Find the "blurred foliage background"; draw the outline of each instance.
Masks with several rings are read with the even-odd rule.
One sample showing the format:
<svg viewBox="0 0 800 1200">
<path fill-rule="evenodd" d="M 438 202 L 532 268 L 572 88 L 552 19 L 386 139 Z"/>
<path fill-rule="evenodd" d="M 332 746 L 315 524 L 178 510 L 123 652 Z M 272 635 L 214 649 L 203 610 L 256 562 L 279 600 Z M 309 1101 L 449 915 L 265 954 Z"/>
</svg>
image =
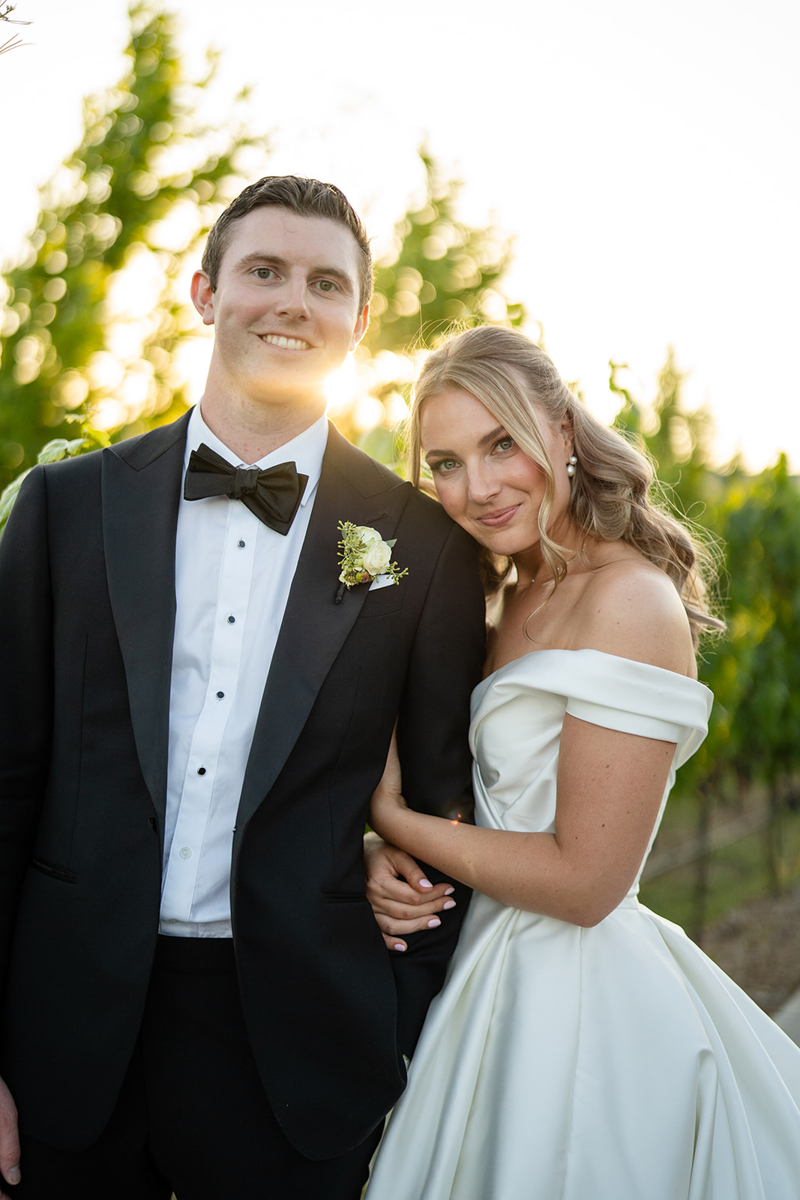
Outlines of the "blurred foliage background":
<svg viewBox="0 0 800 1200">
<path fill-rule="evenodd" d="M 0 356 L 0 527 L 10 511 L 20 480 L 33 463 L 84 452 L 172 419 L 184 411 L 193 364 L 208 344 L 188 300 L 188 280 L 199 259 L 202 240 L 222 207 L 251 179 L 269 171 L 269 142 L 248 130 L 245 91 L 238 111 L 219 128 L 202 125 L 196 115 L 198 97 L 213 76 L 214 59 L 201 80 L 185 79 L 172 17 L 151 4 L 137 4 L 131 11 L 130 67 L 116 88 L 85 101 L 84 139 L 42 193 L 39 220 L 21 253 L 2 275 L 3 309 Z M 684 379 L 669 348 L 654 397 L 635 396 L 624 363 L 609 362 L 609 386 L 620 402 L 616 425 L 644 445 L 657 463 L 666 505 L 693 522 L 718 561 L 727 634 L 706 644 L 699 674 L 717 696 L 709 738 L 682 772 L 653 856 L 643 898 L 700 936 L 707 919 L 765 889 L 777 894 L 800 874 L 800 487 L 783 460 L 754 477 L 734 462 L 722 470 L 710 462 L 711 422 L 705 411 L 686 411 L 682 395 Z M 458 183 L 443 177 L 425 149 L 426 197 L 397 223 L 392 242 L 378 261 L 370 330 L 353 358 L 331 385 L 330 412 L 343 432 L 374 456 L 401 470 L 403 448 L 397 433 L 420 356 L 453 322 L 519 325 L 541 341 L 544 333 L 503 287 L 513 245 L 494 229 L 469 227 L 458 216 Z"/>
</svg>

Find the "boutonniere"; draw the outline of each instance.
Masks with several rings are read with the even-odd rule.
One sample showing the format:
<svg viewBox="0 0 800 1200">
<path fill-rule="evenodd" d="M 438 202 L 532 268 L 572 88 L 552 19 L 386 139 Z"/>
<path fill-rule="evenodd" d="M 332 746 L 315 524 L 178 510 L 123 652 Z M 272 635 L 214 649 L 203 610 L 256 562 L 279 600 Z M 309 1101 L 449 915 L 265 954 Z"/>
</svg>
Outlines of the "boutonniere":
<svg viewBox="0 0 800 1200">
<path fill-rule="evenodd" d="M 339 560 L 340 572 L 336 603 L 340 603 L 346 588 L 373 581 L 378 575 L 387 575 L 396 585 L 408 572 L 407 568 L 400 570 L 396 562 L 392 561 L 391 551 L 397 539 L 384 541 L 378 531 L 368 526 L 357 526 L 350 522 L 339 522 L 338 528 L 342 536 L 338 544 L 340 549 Z"/>
</svg>

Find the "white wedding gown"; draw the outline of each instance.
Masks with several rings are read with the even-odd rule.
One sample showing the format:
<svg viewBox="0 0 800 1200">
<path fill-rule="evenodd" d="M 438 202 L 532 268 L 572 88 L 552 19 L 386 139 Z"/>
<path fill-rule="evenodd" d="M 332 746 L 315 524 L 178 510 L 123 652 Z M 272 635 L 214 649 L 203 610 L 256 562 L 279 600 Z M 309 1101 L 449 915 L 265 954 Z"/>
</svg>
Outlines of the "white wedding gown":
<svg viewBox="0 0 800 1200">
<path fill-rule="evenodd" d="M 638 880 L 620 906 L 595 927 L 586 929 L 474 895 L 443 990 L 432 1004 L 410 1070 L 408 1088 L 391 1115 L 372 1172 L 366 1200 L 798 1200 L 800 1196 L 800 1049 L 675 926 L 638 904 Z M 665 801 L 677 767 L 693 753 L 705 735 L 712 694 L 694 680 L 645 664 L 587 649 L 534 651 L 490 675 L 474 691 L 471 737 L 477 825 L 519 831 L 553 831 L 560 734 L 565 712 L 598 726 L 678 743 Z"/>
</svg>

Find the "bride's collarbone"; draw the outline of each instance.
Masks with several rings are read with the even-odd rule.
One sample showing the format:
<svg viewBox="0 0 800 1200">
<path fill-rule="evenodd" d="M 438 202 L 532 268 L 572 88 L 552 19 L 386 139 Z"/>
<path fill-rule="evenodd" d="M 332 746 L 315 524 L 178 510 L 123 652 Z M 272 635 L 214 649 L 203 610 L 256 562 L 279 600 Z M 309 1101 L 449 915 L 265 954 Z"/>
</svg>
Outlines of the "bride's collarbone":
<svg viewBox="0 0 800 1200">
<path fill-rule="evenodd" d="M 579 632 L 580 623 L 573 617 L 578 597 L 560 596 L 561 586 L 550 599 L 519 595 L 507 598 L 489 627 L 486 675 L 502 666 L 535 650 L 575 649 L 580 647 Z"/>
<path fill-rule="evenodd" d="M 514 582 L 503 588 L 488 609 L 488 650 L 486 668 L 487 674 L 535 650 L 573 650 L 586 648 L 587 627 L 596 613 L 598 603 L 602 606 L 610 572 L 606 568 L 615 568 L 621 560 L 613 560 L 589 570 L 581 570 L 568 574 L 555 589 L 551 581 L 537 584 L 535 580 L 523 587 Z"/>
</svg>

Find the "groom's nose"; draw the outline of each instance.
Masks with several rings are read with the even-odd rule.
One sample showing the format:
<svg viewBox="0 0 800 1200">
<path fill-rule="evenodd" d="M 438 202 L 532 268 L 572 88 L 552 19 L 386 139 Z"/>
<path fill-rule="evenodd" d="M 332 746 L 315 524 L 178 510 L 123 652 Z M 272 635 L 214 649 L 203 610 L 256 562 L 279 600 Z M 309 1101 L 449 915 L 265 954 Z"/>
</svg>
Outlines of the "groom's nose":
<svg viewBox="0 0 800 1200">
<path fill-rule="evenodd" d="M 307 317 L 309 313 L 309 297 L 308 284 L 305 276 L 291 274 L 281 285 L 276 298 L 276 314 L 294 317 Z"/>
</svg>

